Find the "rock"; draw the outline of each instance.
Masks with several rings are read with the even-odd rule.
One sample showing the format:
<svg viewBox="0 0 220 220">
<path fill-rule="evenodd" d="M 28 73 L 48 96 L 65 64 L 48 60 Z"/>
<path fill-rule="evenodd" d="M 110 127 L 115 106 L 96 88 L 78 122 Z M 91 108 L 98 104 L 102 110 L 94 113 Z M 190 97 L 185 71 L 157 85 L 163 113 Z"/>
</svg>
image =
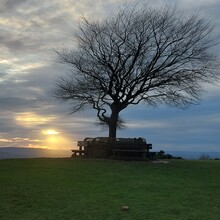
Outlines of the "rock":
<svg viewBox="0 0 220 220">
<path fill-rule="evenodd" d="M 122 206 L 121 210 L 122 208 L 122 211 L 128 211 L 129 209 L 129 207 L 127 206 Z"/>
</svg>

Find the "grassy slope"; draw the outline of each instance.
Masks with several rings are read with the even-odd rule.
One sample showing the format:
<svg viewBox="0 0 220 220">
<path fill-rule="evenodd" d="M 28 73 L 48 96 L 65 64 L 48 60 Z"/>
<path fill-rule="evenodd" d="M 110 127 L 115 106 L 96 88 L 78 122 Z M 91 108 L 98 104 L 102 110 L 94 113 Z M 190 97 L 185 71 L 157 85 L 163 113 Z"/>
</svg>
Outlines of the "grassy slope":
<svg viewBox="0 0 220 220">
<path fill-rule="evenodd" d="M 173 161 L 168 164 L 155 164 L 144 162 L 127 162 L 81 159 L 24 159 L 20 160 L 0 160 L 0 219 L 5 219 L 27 220 L 34 219 L 38 220 L 45 219 L 63 219 L 81 220 L 98 219 L 126 219 L 175 220 L 191 220 L 219 220 L 220 212 L 220 161 Z M 129 205 L 129 211 L 126 212 L 121 210 L 122 205 Z"/>
</svg>

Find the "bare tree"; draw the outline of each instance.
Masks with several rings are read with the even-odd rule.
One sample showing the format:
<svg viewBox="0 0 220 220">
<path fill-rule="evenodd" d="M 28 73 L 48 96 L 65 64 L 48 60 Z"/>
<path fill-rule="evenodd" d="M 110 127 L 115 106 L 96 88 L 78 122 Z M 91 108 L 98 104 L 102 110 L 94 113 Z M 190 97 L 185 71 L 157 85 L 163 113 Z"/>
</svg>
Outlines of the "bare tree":
<svg viewBox="0 0 220 220">
<path fill-rule="evenodd" d="M 75 44 L 73 49 L 64 49 L 57 51 L 60 62 L 72 66 L 72 73 L 58 79 L 54 93 L 57 98 L 66 101 L 72 102 L 74 112 L 81 110 L 86 107 L 96 109 L 99 121 L 109 126 L 109 137 L 115 138 L 117 127 L 120 123 L 119 113 L 130 105 L 136 105 L 142 102 L 152 105 L 157 105 L 163 103 L 181 108 L 195 103 L 199 100 L 202 90 L 202 83 L 211 83 L 217 78 L 218 72 L 217 60 L 210 48 L 215 45 L 215 38 L 212 34 L 213 28 L 207 20 L 196 15 L 185 17 L 180 12 L 173 8 L 169 7 L 154 9 L 135 7 L 132 9 L 124 9 L 108 18 L 101 20 L 92 20 L 84 18 L 77 26 L 78 30 L 74 36 Z"/>
</svg>

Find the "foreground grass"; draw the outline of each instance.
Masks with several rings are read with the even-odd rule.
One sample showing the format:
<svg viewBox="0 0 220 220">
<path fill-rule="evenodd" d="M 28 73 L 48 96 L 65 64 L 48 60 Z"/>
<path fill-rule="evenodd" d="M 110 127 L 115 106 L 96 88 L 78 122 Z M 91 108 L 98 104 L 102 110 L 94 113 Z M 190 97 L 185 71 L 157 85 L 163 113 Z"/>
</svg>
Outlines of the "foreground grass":
<svg viewBox="0 0 220 220">
<path fill-rule="evenodd" d="M 0 219 L 25 220 L 29 220 L 34 219 L 38 220 L 67 219 L 78 220 L 129 219 L 136 220 L 140 219 L 161 220 L 219 220 L 220 214 L 220 161 L 172 161 L 168 164 L 155 164 L 147 162 L 126 162 L 103 160 L 77 159 L 22 159 L 18 160 L 0 160 Z M 122 205 L 129 205 L 129 211 L 126 212 L 121 210 Z"/>
</svg>

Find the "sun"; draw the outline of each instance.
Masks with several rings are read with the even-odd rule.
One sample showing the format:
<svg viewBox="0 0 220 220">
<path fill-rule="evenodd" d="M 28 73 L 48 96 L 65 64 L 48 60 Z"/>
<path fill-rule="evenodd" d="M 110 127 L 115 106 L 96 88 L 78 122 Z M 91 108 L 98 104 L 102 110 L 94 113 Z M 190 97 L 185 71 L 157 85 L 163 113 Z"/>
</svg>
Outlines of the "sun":
<svg viewBox="0 0 220 220">
<path fill-rule="evenodd" d="M 46 147 L 46 148 L 51 149 L 67 149 L 69 150 L 73 144 L 73 140 L 72 140 L 67 136 L 63 132 L 56 129 L 48 128 L 50 129 L 41 130 L 41 134 L 43 134 L 44 135 L 43 142 Z"/>
<path fill-rule="evenodd" d="M 47 135 L 56 135 L 60 133 L 61 132 L 59 132 L 54 129 L 47 129 L 49 130 L 44 130 L 43 129 L 42 134 Z"/>
</svg>

